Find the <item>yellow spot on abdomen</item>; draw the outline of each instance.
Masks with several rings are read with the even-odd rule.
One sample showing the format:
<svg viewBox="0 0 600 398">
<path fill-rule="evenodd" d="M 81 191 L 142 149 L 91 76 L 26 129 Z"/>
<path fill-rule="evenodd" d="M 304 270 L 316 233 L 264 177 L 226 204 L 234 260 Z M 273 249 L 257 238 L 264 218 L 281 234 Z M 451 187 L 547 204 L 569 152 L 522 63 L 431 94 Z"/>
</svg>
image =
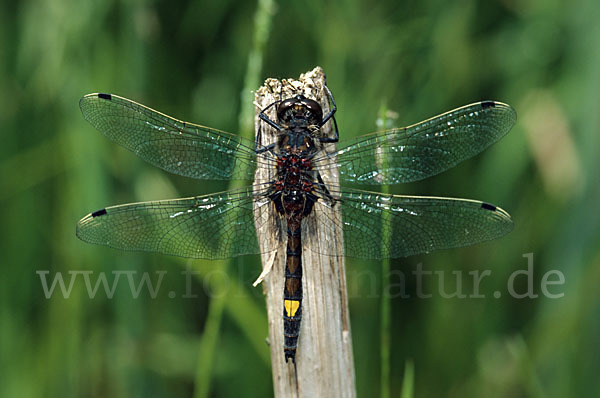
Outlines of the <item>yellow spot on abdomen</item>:
<svg viewBox="0 0 600 398">
<path fill-rule="evenodd" d="M 284 300 L 284 306 L 286 313 L 288 317 L 294 317 L 301 303 L 297 300 Z"/>
</svg>

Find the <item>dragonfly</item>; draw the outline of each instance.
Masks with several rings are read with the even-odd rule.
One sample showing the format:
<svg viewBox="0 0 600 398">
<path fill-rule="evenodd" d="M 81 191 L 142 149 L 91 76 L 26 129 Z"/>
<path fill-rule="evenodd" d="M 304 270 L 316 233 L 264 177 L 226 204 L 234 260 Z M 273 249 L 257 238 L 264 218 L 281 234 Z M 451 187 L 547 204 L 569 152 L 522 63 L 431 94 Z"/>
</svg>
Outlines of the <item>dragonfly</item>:
<svg viewBox="0 0 600 398">
<path fill-rule="evenodd" d="M 256 168 L 268 168 L 273 171 L 270 180 L 242 188 L 203 196 L 111 206 L 92 212 L 77 222 L 76 235 L 84 241 L 120 249 L 148 251 L 190 258 L 221 259 L 276 250 L 280 244 L 287 247 L 283 299 L 284 347 L 285 360 L 295 362 L 302 315 L 302 261 L 303 239 L 316 224 L 334 221 L 343 232 L 344 256 L 368 259 L 398 258 L 444 249 L 466 246 L 502 237 L 513 229 L 513 223 L 509 214 L 501 208 L 486 202 L 454 198 L 398 195 L 370 192 L 326 182 L 322 175 L 335 170 L 343 183 L 373 185 L 407 183 L 434 176 L 481 152 L 504 136 L 516 122 L 516 112 L 509 105 L 495 101 L 483 101 L 464 106 L 407 127 L 381 131 L 354 138 L 332 151 L 325 151 L 324 146 L 339 143 L 339 133 L 335 116 L 337 107 L 329 89 L 324 85 L 330 110 L 325 113 L 317 101 L 300 94 L 273 102 L 259 113 L 260 123 L 275 130 L 276 141 L 267 145 L 216 129 L 179 120 L 117 95 L 98 93 L 86 95 L 80 101 L 80 107 L 86 120 L 110 140 L 128 149 L 149 163 L 174 174 L 199 179 L 254 181 Z M 261 209 L 268 209 L 287 227 L 272 247 L 259 246 L 256 228 L 267 222 Z M 341 219 L 320 217 L 324 208 L 334 208 L 341 212 Z M 335 125 L 328 135 L 322 134 L 327 123 Z"/>
</svg>

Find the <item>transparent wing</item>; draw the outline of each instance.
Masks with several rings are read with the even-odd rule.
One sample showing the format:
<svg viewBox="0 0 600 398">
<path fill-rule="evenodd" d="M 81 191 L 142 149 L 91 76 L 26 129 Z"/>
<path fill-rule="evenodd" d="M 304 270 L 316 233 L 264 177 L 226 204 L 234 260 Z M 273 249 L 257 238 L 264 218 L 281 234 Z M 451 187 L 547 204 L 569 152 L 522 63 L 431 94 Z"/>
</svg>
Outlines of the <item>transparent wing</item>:
<svg viewBox="0 0 600 398">
<path fill-rule="evenodd" d="M 509 214 L 497 207 L 480 201 L 448 198 L 386 195 L 358 190 L 349 190 L 341 193 L 332 192 L 334 196 L 339 198 L 335 205 L 341 207 L 345 255 L 351 257 L 374 259 L 403 257 L 443 249 L 467 246 L 501 237 L 512 230 L 513 224 Z M 340 222 L 334 220 L 316 217 L 319 222 Z"/>
<path fill-rule="evenodd" d="M 89 122 L 104 135 L 112 141 L 130 150 L 148 162 L 169 172 L 188 177 L 206 179 L 236 179 L 253 180 L 257 160 L 253 142 L 229 133 L 175 119 L 130 100 L 115 95 L 95 93 L 84 96 L 80 101 L 80 107 L 85 118 Z M 268 163 L 269 159 L 260 157 Z"/>
<path fill-rule="evenodd" d="M 340 181 L 369 184 L 388 184 L 403 183 L 421 180 L 446 170 L 482 151 L 505 135 L 516 122 L 516 113 L 509 105 L 492 101 L 486 101 L 462 107 L 411 126 L 374 133 L 357 138 L 336 153 L 340 177 Z"/>
<path fill-rule="evenodd" d="M 254 198 L 258 196 L 250 187 L 245 189 L 230 191 L 210 195 L 181 199 L 135 203 L 110 207 L 97 211 L 86 216 L 78 222 L 76 234 L 80 239 L 89 243 L 107 245 L 118 249 L 148 251 L 184 257 L 216 259 L 260 252 L 256 235 L 255 222 L 259 225 L 266 220 L 255 218 L 253 207 Z"/>
</svg>

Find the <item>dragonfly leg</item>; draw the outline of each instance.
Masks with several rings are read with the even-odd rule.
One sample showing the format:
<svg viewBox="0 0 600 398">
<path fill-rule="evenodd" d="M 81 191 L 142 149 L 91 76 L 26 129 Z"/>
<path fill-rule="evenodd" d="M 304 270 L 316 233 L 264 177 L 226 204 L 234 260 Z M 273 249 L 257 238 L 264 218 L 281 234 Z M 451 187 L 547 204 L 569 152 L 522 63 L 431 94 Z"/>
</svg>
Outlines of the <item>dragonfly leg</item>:
<svg viewBox="0 0 600 398">
<path fill-rule="evenodd" d="M 260 154 L 272 150 L 275 146 L 275 144 L 271 144 L 266 146 L 262 146 L 262 127 L 263 126 L 259 125 L 259 130 L 257 135 L 257 139 L 255 143 L 255 153 Z M 261 120 L 265 122 L 272 127 L 279 131 L 283 128 L 268 117 L 265 112 L 270 108 L 275 105 L 281 102 L 280 100 L 272 103 L 263 109 L 261 111 L 258 116 Z"/>
<path fill-rule="evenodd" d="M 330 202 L 333 206 L 335 204 L 335 200 L 328 189 L 327 188 L 319 172 L 317 172 L 317 185 L 321 190 L 321 192 L 318 192 L 323 196 L 321 197 L 313 194 L 315 200 L 318 199 L 323 199 Z"/>
<path fill-rule="evenodd" d="M 279 131 L 283 128 L 282 127 L 268 117 L 265 112 L 270 108 L 275 105 L 281 102 L 280 100 L 272 103 L 262 110 L 261 111 L 258 115 L 260 119 L 264 121 L 272 127 Z"/>
<path fill-rule="evenodd" d="M 337 107 L 332 94 L 328 87 L 324 86 L 328 97 L 331 101 L 332 105 L 332 109 L 323 119 L 320 126 L 321 127 L 331 119 L 333 119 L 335 133 L 335 137 L 325 137 L 320 139 L 320 142 L 325 143 L 331 143 L 339 141 L 339 132 L 337 122 L 334 116 L 335 112 L 337 111 Z"/>
<path fill-rule="evenodd" d="M 259 145 L 258 140 L 255 144 L 255 150 L 256 154 L 261 154 L 265 152 L 272 151 L 275 146 L 275 143 L 270 144 L 266 146 L 263 146 L 259 148 Z"/>
</svg>

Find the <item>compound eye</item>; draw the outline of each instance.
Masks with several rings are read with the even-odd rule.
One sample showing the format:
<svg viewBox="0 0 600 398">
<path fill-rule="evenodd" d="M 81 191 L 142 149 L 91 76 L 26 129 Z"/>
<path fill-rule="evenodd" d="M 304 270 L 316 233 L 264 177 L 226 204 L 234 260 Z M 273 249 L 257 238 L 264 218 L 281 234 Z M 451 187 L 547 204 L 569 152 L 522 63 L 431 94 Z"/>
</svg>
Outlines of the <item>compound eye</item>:
<svg viewBox="0 0 600 398">
<path fill-rule="evenodd" d="M 293 107 L 298 102 L 296 98 L 291 98 L 285 100 L 278 105 L 277 110 L 277 115 L 279 120 L 285 120 L 287 119 L 286 114 L 289 114 L 288 110 Z"/>
<path fill-rule="evenodd" d="M 316 101 L 309 99 L 304 99 L 303 101 L 303 105 L 305 106 L 308 111 L 310 115 L 310 119 L 313 123 L 314 124 L 318 124 L 321 122 L 322 118 L 322 109 L 320 105 Z"/>
</svg>

